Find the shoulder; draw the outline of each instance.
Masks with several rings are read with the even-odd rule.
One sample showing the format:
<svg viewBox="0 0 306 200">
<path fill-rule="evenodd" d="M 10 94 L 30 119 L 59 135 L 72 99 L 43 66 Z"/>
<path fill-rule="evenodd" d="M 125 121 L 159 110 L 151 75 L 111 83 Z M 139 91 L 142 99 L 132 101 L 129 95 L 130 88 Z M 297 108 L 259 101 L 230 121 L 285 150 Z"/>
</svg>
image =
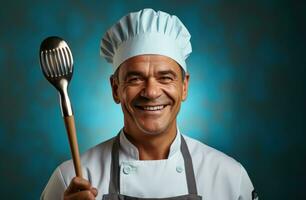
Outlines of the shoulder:
<svg viewBox="0 0 306 200">
<path fill-rule="evenodd" d="M 84 166 L 85 167 L 89 167 L 93 164 L 97 164 L 95 163 L 99 160 L 103 160 L 103 158 L 109 157 L 111 152 L 112 147 L 115 137 L 113 137 L 91 148 L 81 155 L 81 161 Z"/>
<path fill-rule="evenodd" d="M 222 152 L 212 147 L 205 144 L 198 140 L 197 140 L 185 135 L 183 135 L 184 139 L 185 139 L 189 149 L 191 155 L 196 156 L 204 156 L 209 158 L 210 159 L 214 160 L 218 160 L 221 162 L 229 162 L 234 164 L 238 164 L 238 162 L 236 160 Z"/>
<path fill-rule="evenodd" d="M 81 155 L 81 160 L 82 170 L 83 176 L 89 180 L 91 179 L 91 174 L 100 172 L 105 166 L 104 165 L 110 163 L 107 161 L 110 161 L 111 157 L 111 151 L 113 142 L 115 137 L 112 138 L 101 143 L 91 148 L 85 152 Z M 62 163 L 58 168 L 66 184 L 69 185 L 70 181 L 75 175 L 73 163 L 72 159 L 71 159 Z"/>
<path fill-rule="evenodd" d="M 195 173 L 198 183 L 200 193 L 202 188 L 206 188 L 212 199 L 215 199 L 215 195 L 222 193 L 226 194 L 236 199 L 248 199 L 247 196 L 251 194 L 254 188 L 250 179 L 246 171 L 242 165 L 237 161 L 233 158 L 220 151 L 213 148 L 199 141 L 189 137 L 185 135 L 183 135 L 185 139 L 192 158 L 193 165 Z"/>
<path fill-rule="evenodd" d="M 99 181 L 99 177 L 103 177 L 103 172 L 107 167 L 110 163 L 111 157 L 111 151 L 114 138 L 112 138 L 95 146 L 91 148 L 83 154 L 81 156 L 81 161 L 83 177 L 84 178 L 90 181 L 93 185 L 97 185 Z M 75 175 L 74 166 L 72 160 L 67 160 L 58 166 L 53 173 L 48 182 L 41 196 L 41 199 L 61 199 L 64 192 L 68 186 Z"/>
<path fill-rule="evenodd" d="M 192 157 L 192 160 L 196 162 L 196 166 L 203 168 L 203 167 L 210 170 L 208 171 L 217 170 L 220 172 L 231 174 L 235 173 L 235 175 L 239 176 L 243 169 L 242 165 L 237 161 L 233 158 L 220 151 L 201 142 L 195 139 L 189 137 L 185 135 L 183 135 L 185 139 Z"/>
</svg>

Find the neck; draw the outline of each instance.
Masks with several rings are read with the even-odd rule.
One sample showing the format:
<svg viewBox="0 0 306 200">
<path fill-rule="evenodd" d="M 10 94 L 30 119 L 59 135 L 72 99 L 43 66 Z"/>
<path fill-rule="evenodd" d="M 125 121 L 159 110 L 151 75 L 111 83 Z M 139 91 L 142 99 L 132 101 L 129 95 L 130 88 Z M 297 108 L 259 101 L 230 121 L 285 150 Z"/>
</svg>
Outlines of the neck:
<svg viewBox="0 0 306 200">
<path fill-rule="evenodd" d="M 156 160 L 167 159 L 169 154 L 171 144 L 172 144 L 176 136 L 176 125 L 175 128 L 164 133 L 161 133 L 157 135 L 143 134 L 145 133 L 136 136 L 132 133 L 127 130 L 124 129 L 126 136 L 131 143 L 137 147 L 139 154 L 139 159 L 142 160 Z"/>
</svg>

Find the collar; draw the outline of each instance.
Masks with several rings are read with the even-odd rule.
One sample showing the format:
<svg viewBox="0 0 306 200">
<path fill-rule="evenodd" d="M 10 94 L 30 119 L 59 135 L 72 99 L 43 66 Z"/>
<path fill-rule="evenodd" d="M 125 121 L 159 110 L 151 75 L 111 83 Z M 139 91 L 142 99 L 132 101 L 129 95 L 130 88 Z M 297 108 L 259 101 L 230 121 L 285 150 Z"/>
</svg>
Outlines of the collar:
<svg viewBox="0 0 306 200">
<path fill-rule="evenodd" d="M 135 160 L 139 160 L 139 152 L 136 146 L 131 143 L 127 138 L 123 130 L 124 129 L 121 129 L 120 134 L 120 148 L 128 159 Z M 175 153 L 180 152 L 181 139 L 181 135 L 179 130 L 177 127 L 177 133 L 175 138 L 170 147 L 169 155 L 168 158 L 172 157 Z"/>
</svg>

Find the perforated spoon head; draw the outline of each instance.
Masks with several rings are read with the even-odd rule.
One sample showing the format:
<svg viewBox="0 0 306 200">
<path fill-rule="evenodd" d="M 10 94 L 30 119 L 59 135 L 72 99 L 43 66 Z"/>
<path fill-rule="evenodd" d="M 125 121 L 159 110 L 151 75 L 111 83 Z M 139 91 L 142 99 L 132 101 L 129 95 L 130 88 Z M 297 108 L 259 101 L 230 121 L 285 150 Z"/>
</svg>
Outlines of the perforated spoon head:
<svg viewBox="0 0 306 200">
<path fill-rule="evenodd" d="M 61 38 L 56 36 L 46 38 L 41 44 L 40 49 L 40 62 L 43 73 L 47 80 L 58 89 L 62 88 L 63 83 L 68 85 L 73 73 L 73 59 L 71 51 L 69 47 L 65 41 Z"/>
</svg>

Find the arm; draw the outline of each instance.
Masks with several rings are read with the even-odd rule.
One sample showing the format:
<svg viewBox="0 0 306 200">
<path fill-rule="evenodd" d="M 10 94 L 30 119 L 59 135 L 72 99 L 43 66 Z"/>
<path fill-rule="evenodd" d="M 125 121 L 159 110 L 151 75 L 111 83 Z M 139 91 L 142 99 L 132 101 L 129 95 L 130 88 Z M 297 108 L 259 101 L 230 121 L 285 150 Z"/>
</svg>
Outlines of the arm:
<svg viewBox="0 0 306 200">
<path fill-rule="evenodd" d="M 241 166 L 241 176 L 239 192 L 238 200 L 258 200 L 258 198 L 257 193 L 256 193 L 253 185 L 245 169 Z"/>
<path fill-rule="evenodd" d="M 53 172 L 53 173 L 48 182 L 42 194 L 41 195 L 40 200 L 46 200 L 59 199 L 63 199 L 63 195 L 67 187 L 66 183 L 65 183 L 59 167 Z"/>
</svg>

